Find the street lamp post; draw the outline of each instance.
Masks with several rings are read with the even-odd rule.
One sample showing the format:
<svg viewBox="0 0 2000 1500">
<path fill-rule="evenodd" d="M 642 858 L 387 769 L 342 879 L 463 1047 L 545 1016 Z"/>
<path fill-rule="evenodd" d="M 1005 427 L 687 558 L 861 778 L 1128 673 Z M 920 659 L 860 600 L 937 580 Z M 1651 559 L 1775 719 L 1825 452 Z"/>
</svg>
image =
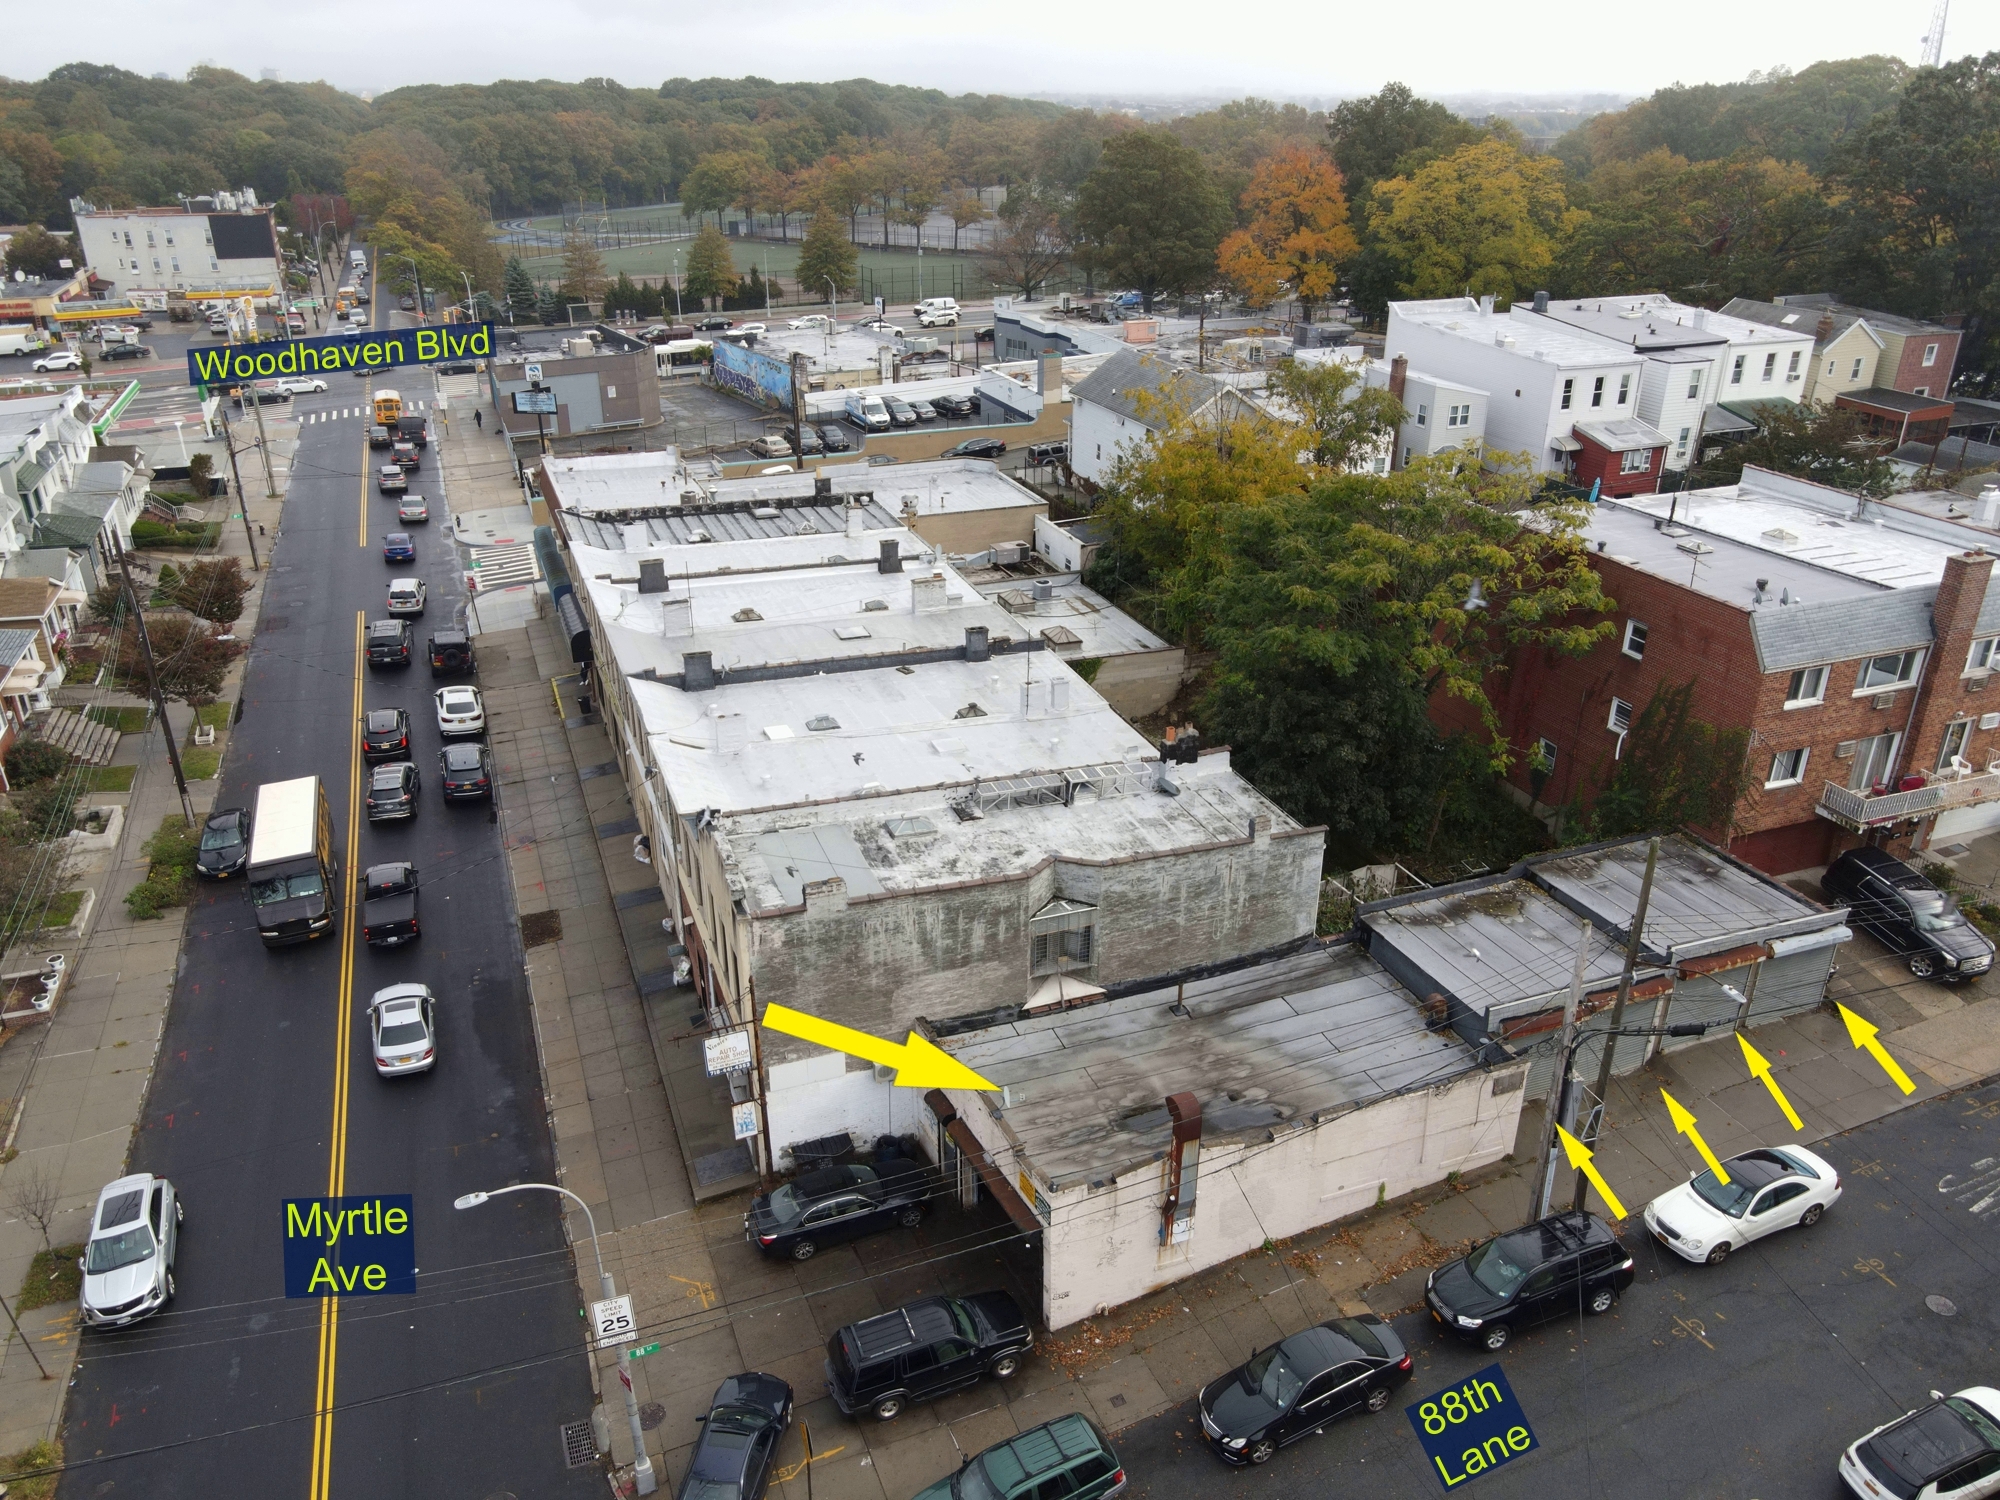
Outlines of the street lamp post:
<svg viewBox="0 0 2000 1500">
<path fill-rule="evenodd" d="M 674 253 L 674 274 L 673 278 L 676 308 L 676 323 L 680 322 L 684 316 L 682 310 L 680 281 L 681 251 L 676 249 Z"/>
<path fill-rule="evenodd" d="M 648 1454 L 631 1375 L 630 1341 L 620 1347 L 619 1372 L 635 1450 L 634 1477 L 638 1494 L 652 1494 L 657 1489 L 657 1480 Z M 475 1192 L 456 1198 L 454 1208 L 461 1210 L 477 1207 L 494 1197 L 525 1190 L 551 1191 L 571 1199 L 584 1210 L 589 1227 L 599 1275 L 601 1299 L 610 1300 L 617 1296 L 612 1277 L 605 1271 L 593 1216 L 587 1203 L 574 1192 L 553 1184 L 521 1183 L 495 1190 Z"/>
</svg>

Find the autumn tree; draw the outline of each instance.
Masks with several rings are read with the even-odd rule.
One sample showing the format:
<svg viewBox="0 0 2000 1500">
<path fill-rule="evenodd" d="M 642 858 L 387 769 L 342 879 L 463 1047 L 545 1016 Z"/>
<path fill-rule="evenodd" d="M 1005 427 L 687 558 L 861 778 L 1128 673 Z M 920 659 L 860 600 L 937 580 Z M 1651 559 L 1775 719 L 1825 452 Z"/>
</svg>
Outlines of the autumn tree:
<svg viewBox="0 0 2000 1500">
<path fill-rule="evenodd" d="M 22 272 L 31 278 L 58 278 L 67 275 L 60 267 L 60 261 L 66 258 L 75 260 L 76 252 L 67 238 L 56 236 L 37 223 L 15 232 L 6 247 L 5 265 L 8 273 Z"/>
<path fill-rule="evenodd" d="M 823 208 L 812 218 L 802 243 L 795 275 L 803 294 L 816 297 L 830 280 L 840 294 L 852 294 L 858 286 L 859 270 L 858 254 L 839 216 L 831 208 Z"/>
<path fill-rule="evenodd" d="M 599 301 L 609 280 L 604 261 L 592 237 L 579 226 L 571 229 L 565 239 L 563 253 L 563 286 L 569 300 L 594 304 Z"/>
<path fill-rule="evenodd" d="M 697 236 L 690 251 L 682 287 L 683 295 L 700 305 L 712 298 L 720 298 L 735 292 L 737 278 L 729 246 L 720 230 L 712 225 L 705 225 Z"/>
<path fill-rule="evenodd" d="M 165 590 L 173 603 L 202 619 L 226 628 L 240 619 L 252 582 L 243 572 L 240 560 L 234 557 L 216 557 L 199 560 L 174 573 L 171 588 Z M 163 569 L 162 585 L 166 583 Z"/>
<path fill-rule="evenodd" d="M 1267 307 L 1289 293 L 1302 303 L 1309 323 L 1314 305 L 1329 298 L 1338 288 L 1340 267 L 1359 252 L 1359 243 L 1348 221 L 1348 207 L 1339 174 L 1324 153 L 1300 142 L 1281 147 L 1259 165 L 1239 205 L 1247 224 L 1224 239 L 1217 254 L 1220 269 L 1254 307 Z"/>
<path fill-rule="evenodd" d="M 1070 240 L 1061 214 L 1049 203 L 1029 193 L 1011 193 L 1001 212 L 1002 226 L 978 261 L 981 271 L 996 285 L 1019 289 L 1024 298 L 1033 299 L 1044 282 L 1062 268 L 1070 252 Z"/>
<path fill-rule="evenodd" d="M 1077 234 L 1097 247 L 1107 272 L 1140 293 L 1148 313 L 1158 297 L 1205 286 L 1214 272 L 1217 247 L 1229 224 L 1229 209 L 1200 155 L 1162 131 L 1131 131 L 1106 142 L 1097 166 L 1079 189 L 1075 219 Z"/>
<path fill-rule="evenodd" d="M 1560 248 L 1586 217 L 1569 206 L 1560 165 L 1547 157 L 1531 157 L 1504 141 L 1489 139 L 1463 147 L 1407 176 L 1376 183 L 1370 215 L 1369 231 L 1397 268 L 1398 290 L 1414 298 L 1493 294 L 1504 303 L 1546 282 Z"/>
<path fill-rule="evenodd" d="M 961 189 L 947 200 L 945 208 L 953 223 L 953 252 L 957 253 L 960 247 L 960 235 L 964 229 L 992 217 L 978 193 Z"/>
<path fill-rule="evenodd" d="M 239 641 L 223 640 L 208 622 L 192 615 L 167 613 L 147 616 L 147 629 L 159 675 L 159 688 L 164 695 L 196 707 L 215 701 L 230 667 L 245 649 Z M 135 623 L 128 619 L 121 634 L 117 658 L 127 686 L 140 693 L 146 690 L 147 670 Z"/>
<path fill-rule="evenodd" d="M 754 182 L 765 169 L 766 163 L 748 152 L 712 152 L 700 158 L 681 183 L 682 208 L 700 220 L 706 213 L 715 212 L 719 231 L 723 209 L 742 205 Z"/>
</svg>

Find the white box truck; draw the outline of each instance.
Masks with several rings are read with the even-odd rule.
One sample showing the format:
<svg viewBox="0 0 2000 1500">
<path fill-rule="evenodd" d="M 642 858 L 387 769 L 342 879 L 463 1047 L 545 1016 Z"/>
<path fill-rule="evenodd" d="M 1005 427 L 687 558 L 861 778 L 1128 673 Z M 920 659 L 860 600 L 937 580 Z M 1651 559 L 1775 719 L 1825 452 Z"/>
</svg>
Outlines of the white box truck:
<svg viewBox="0 0 2000 1500">
<path fill-rule="evenodd" d="M 269 947 L 285 946 L 327 936 L 335 931 L 341 900 L 340 869 L 329 806 L 319 779 L 311 776 L 260 785 L 257 795 L 246 880 L 262 940 Z"/>
</svg>

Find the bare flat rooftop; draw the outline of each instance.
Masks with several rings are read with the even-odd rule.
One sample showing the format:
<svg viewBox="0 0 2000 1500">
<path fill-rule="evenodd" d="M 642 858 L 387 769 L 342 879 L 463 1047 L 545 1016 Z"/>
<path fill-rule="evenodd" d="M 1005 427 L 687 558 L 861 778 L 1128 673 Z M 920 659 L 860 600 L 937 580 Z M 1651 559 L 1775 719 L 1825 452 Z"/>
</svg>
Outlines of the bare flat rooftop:
<svg viewBox="0 0 2000 1500">
<path fill-rule="evenodd" d="M 1192 1091 L 1204 1104 L 1204 1142 L 1268 1139 L 1272 1133 L 1341 1113 L 1393 1093 L 1440 1082 L 1475 1066 L 1473 1051 L 1455 1037 L 1427 1032 L 1411 996 L 1360 948 L 1342 942 L 1213 978 L 969 1032 L 942 1041 L 946 1050 L 1008 1092 L 999 1118 L 1054 1187 L 1108 1183 L 1133 1170 L 1154 1173 L 1171 1134 L 1163 1100 L 1174 1092 Z M 1180 994 L 1188 1017 L 1169 1010 Z"/>
<path fill-rule="evenodd" d="M 1756 607 L 1759 579 L 1768 582 L 1767 600 L 1774 601 L 1786 594 L 1812 600 L 1867 596 L 1882 592 L 1882 586 L 1786 553 L 1761 548 L 1717 534 L 1692 531 L 1677 537 L 1656 528 L 1650 509 L 1632 508 L 1628 500 L 1602 500 L 1595 505 L 1584 531 L 1591 547 L 1619 562 L 1745 611 Z M 1707 552 L 1689 552 L 1681 544 L 1691 540 L 1708 545 Z"/>
<path fill-rule="evenodd" d="M 1023 629 L 1050 641 L 1050 647 L 1066 660 L 1169 649 L 1167 642 L 1072 575 L 1040 579 L 975 580 L 974 586 L 983 597 L 1006 608 Z M 1072 643 L 1043 633 L 1066 631 L 1078 638 Z M 1051 597 L 1041 600 L 1036 599 L 1036 584 L 1044 585 Z"/>
</svg>

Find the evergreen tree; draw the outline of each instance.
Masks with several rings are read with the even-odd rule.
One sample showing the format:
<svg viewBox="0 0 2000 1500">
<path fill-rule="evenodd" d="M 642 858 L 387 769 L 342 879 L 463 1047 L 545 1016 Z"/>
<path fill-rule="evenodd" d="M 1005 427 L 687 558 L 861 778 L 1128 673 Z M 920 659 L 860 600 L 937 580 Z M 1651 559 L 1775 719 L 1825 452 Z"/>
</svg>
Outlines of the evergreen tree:
<svg viewBox="0 0 2000 1500">
<path fill-rule="evenodd" d="M 643 308 L 643 298 L 640 290 L 627 273 L 621 270 L 612 286 L 607 290 L 604 301 L 604 312 L 607 317 L 617 313 L 640 314 Z"/>
<path fill-rule="evenodd" d="M 812 219 L 803 242 L 796 274 L 802 293 L 817 298 L 826 292 L 826 280 L 831 279 L 842 295 L 852 295 L 858 284 L 858 254 L 839 215 L 823 208 Z"/>
<path fill-rule="evenodd" d="M 536 312 L 541 322 L 546 325 L 552 325 L 563 321 L 564 313 L 562 292 L 556 287 L 544 285 L 540 289 L 537 297 Z"/>
<path fill-rule="evenodd" d="M 721 232 L 713 226 L 705 226 L 698 235 L 690 252 L 683 287 L 683 296 L 694 306 L 704 306 L 709 298 L 726 298 L 734 291 L 737 282 L 729 247 Z"/>
<path fill-rule="evenodd" d="M 538 297 L 535 282 L 520 257 L 511 255 L 506 262 L 503 277 L 505 301 L 513 321 L 525 323 L 537 315 Z"/>
</svg>

